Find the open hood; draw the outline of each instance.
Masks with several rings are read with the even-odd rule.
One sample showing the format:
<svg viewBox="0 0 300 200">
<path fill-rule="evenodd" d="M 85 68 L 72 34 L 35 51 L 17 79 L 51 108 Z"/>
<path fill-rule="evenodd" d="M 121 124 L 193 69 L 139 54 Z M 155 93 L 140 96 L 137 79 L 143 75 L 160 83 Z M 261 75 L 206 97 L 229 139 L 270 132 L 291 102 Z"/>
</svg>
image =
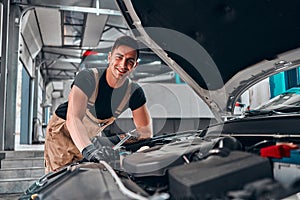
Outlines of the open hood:
<svg viewBox="0 0 300 200">
<path fill-rule="evenodd" d="M 256 83 L 271 75 L 287 69 L 299 66 L 300 52 L 300 11 L 300 0 L 289 0 L 285 1 L 275 0 L 249 0 L 245 1 L 231 0 L 212 0 L 208 1 L 198 0 L 150 0 L 146 1 L 134 0 L 116 0 L 119 7 L 129 27 L 137 38 L 156 53 L 159 57 L 182 77 L 209 106 L 218 120 L 223 115 L 233 111 L 235 101 L 244 91 Z"/>
</svg>

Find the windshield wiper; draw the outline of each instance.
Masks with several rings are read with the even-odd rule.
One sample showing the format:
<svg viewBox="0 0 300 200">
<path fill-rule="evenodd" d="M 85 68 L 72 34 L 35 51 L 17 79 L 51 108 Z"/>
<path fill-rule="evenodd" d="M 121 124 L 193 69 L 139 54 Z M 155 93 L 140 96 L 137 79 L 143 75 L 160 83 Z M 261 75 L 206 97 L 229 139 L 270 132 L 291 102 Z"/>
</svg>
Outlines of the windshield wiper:
<svg viewBox="0 0 300 200">
<path fill-rule="evenodd" d="M 300 110 L 300 106 L 286 106 L 284 107 L 279 108 L 275 109 L 273 109 L 277 112 L 281 112 L 286 113 L 299 112 Z"/>
<path fill-rule="evenodd" d="M 278 108 L 270 110 L 262 109 L 264 110 L 250 110 L 245 112 L 245 116 L 251 116 L 268 115 L 280 115 L 288 113 L 296 113 L 300 112 L 300 106 L 286 106 L 284 107 Z"/>
<path fill-rule="evenodd" d="M 265 115 L 269 115 L 280 114 L 274 110 L 250 110 L 245 112 L 245 116 L 254 116 Z"/>
</svg>

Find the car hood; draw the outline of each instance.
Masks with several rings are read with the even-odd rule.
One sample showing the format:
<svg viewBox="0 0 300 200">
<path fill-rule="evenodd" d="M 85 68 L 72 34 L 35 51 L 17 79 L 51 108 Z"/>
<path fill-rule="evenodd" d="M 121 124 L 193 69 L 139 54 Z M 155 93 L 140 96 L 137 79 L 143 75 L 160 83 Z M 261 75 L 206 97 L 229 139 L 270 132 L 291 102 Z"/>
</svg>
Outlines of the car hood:
<svg viewBox="0 0 300 200">
<path fill-rule="evenodd" d="M 119 7 L 129 27 L 137 38 L 154 52 L 167 64 L 180 75 L 207 104 L 215 115 L 218 120 L 222 120 L 222 115 L 233 113 L 234 104 L 238 97 L 248 88 L 269 76 L 279 72 L 299 66 L 300 50 L 300 13 L 300 0 L 289 0 L 285 1 L 275 0 L 249 0 L 245 1 L 231 0 L 212 0 L 208 1 L 200 0 L 150 0 L 146 1 L 134 0 L 115 0 Z"/>
</svg>

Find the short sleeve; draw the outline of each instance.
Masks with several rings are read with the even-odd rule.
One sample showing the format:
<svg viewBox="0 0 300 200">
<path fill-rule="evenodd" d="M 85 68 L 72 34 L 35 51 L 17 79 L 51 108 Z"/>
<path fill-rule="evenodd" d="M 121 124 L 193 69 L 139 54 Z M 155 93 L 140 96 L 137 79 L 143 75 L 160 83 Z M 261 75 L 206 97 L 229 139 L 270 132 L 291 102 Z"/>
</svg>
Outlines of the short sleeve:
<svg viewBox="0 0 300 200">
<path fill-rule="evenodd" d="M 88 97 L 88 98 L 91 97 L 92 93 L 94 92 L 95 86 L 95 81 L 94 74 L 92 70 L 91 70 L 86 69 L 81 71 L 77 74 L 73 83 L 73 85 L 75 85 L 81 89 Z"/>
</svg>

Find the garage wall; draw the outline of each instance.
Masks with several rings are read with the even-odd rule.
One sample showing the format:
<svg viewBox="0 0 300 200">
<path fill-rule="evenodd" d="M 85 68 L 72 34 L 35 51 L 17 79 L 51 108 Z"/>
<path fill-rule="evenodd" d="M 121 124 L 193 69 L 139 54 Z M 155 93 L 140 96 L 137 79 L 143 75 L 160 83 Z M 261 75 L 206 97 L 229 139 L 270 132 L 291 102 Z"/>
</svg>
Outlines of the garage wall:
<svg viewBox="0 0 300 200">
<path fill-rule="evenodd" d="M 147 100 L 147 107 L 149 108 L 150 114 L 153 120 L 153 131 L 155 135 L 166 133 L 176 132 L 186 130 L 190 130 L 201 129 L 207 126 L 211 121 L 214 117 L 207 105 L 203 102 L 187 84 L 161 83 L 139 83 L 144 90 Z M 121 114 L 115 125 L 120 128 L 122 132 L 130 130 L 134 127 L 131 120 L 132 116 L 130 110 L 128 110 Z"/>
</svg>

